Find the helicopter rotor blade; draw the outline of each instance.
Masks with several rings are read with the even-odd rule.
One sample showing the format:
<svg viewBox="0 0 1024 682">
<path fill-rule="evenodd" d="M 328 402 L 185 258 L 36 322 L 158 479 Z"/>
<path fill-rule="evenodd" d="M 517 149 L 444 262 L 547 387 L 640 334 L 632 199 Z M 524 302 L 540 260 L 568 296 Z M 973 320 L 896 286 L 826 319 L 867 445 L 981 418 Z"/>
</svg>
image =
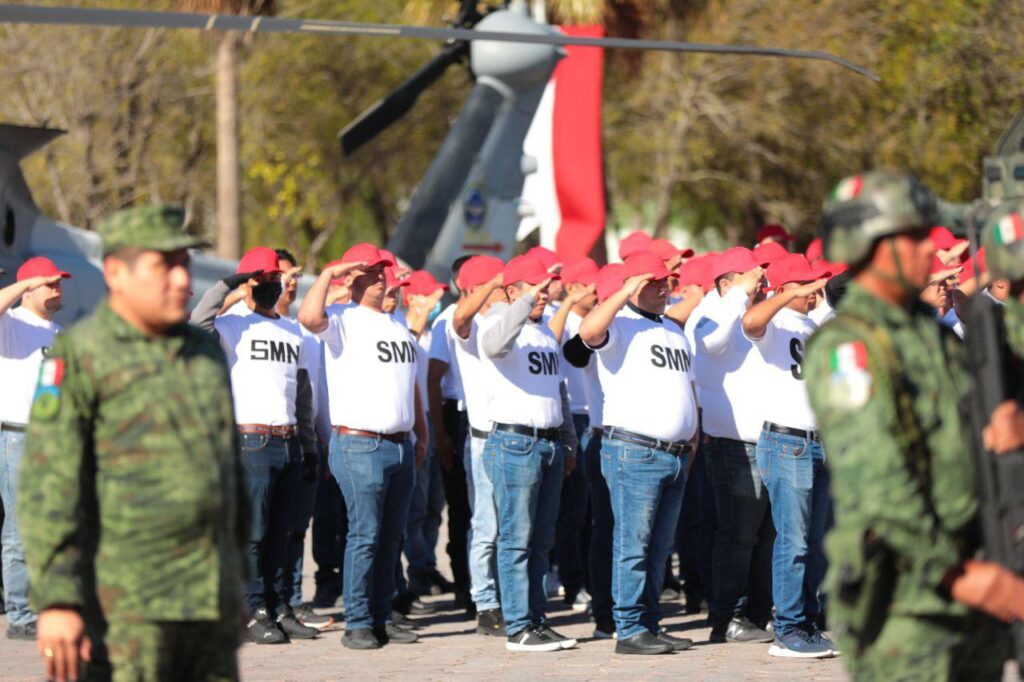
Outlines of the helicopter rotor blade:
<svg viewBox="0 0 1024 682">
<path fill-rule="evenodd" d="M 468 54 L 468 43 L 460 41 L 447 46 L 410 77 L 356 118 L 338 134 L 343 154 L 349 156 L 408 112 L 414 105 L 421 93 L 439 79 L 449 66 L 458 62 Z"/>
<path fill-rule="evenodd" d="M 556 33 L 535 35 L 459 28 L 442 28 L 335 21 L 149 11 L 50 6 L 0 5 L 0 23 L 48 25 L 73 25 L 140 28 L 160 28 L 233 31 L 255 33 L 299 33 L 344 36 L 397 37 L 442 40 L 480 40 L 539 44 L 589 46 L 601 48 L 744 55 L 792 58 L 827 61 L 874 80 L 880 80 L 876 73 L 826 52 L 752 46 L 711 44 L 656 40 L 575 37 Z"/>
</svg>

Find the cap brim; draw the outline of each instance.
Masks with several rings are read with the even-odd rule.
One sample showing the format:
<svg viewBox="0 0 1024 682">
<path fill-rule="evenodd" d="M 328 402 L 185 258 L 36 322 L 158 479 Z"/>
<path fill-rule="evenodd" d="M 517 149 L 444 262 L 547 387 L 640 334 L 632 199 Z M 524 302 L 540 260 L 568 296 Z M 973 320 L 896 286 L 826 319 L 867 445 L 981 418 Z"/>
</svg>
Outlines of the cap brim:
<svg viewBox="0 0 1024 682">
<path fill-rule="evenodd" d="M 695 255 L 695 251 L 690 248 L 687 248 L 680 250 L 679 255 L 684 258 L 690 258 Z"/>
<path fill-rule="evenodd" d="M 945 280 L 963 271 L 963 266 L 950 268 L 930 274 L 929 279 L 929 283 L 933 283 Z"/>
</svg>

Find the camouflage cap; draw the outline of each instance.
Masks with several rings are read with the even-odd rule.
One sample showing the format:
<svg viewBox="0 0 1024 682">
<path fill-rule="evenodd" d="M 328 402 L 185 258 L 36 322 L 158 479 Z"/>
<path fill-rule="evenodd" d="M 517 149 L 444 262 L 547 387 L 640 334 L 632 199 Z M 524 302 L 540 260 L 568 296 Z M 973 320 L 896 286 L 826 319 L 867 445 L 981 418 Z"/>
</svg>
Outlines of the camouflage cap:
<svg viewBox="0 0 1024 682">
<path fill-rule="evenodd" d="M 1024 280 L 1024 200 L 1017 199 L 1002 202 L 991 213 L 985 223 L 981 237 L 981 241 L 986 253 L 986 264 L 993 278 L 1017 281 Z"/>
<path fill-rule="evenodd" d="M 870 255 L 872 246 L 877 239 L 892 235 L 938 224 L 937 197 L 911 173 L 891 171 L 872 171 L 863 174 L 846 178 L 836 185 L 825 202 L 822 228 L 823 250 L 827 259 L 855 265 Z"/>
<path fill-rule="evenodd" d="M 111 215 L 101 223 L 98 230 L 103 243 L 103 253 L 107 254 L 124 247 L 136 247 L 149 250 L 162 251 L 171 251 L 184 248 L 196 248 L 210 245 L 204 240 L 184 232 L 185 214 L 181 207 L 163 204 L 158 204 L 122 210 Z"/>
</svg>

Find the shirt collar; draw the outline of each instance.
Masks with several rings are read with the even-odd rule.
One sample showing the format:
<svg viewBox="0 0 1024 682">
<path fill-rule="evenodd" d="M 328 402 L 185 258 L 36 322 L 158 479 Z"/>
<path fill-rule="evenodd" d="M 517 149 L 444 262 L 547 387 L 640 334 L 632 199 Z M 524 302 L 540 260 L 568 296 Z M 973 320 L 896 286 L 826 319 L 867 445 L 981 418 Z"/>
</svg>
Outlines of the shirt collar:
<svg viewBox="0 0 1024 682">
<path fill-rule="evenodd" d="M 631 302 L 627 301 L 626 306 L 634 313 L 651 321 L 658 323 L 662 323 L 662 316 L 642 310 Z"/>
</svg>

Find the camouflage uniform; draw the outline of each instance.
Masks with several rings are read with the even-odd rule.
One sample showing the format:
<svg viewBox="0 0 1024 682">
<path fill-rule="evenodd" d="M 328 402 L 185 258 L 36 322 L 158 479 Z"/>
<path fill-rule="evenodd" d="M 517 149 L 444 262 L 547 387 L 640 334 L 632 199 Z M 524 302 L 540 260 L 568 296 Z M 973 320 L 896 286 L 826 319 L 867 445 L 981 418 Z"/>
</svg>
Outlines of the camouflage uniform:
<svg viewBox="0 0 1024 682">
<path fill-rule="evenodd" d="M 1005 626 L 952 600 L 943 586 L 948 573 L 978 548 L 975 474 L 970 456 L 969 429 L 958 407 L 969 386 L 963 350 L 953 333 L 939 326 L 932 310 L 916 300 L 909 309 L 883 302 L 853 282 L 832 319 L 809 341 L 804 369 L 810 401 L 817 416 L 822 442 L 830 457 L 835 524 L 825 541 L 830 565 L 825 587 L 830 596 L 830 625 L 836 630 L 847 667 L 856 679 L 999 679 L 1010 649 Z M 867 194 L 882 187 L 878 211 L 850 209 L 857 196 L 838 197 L 826 205 L 826 236 L 829 228 L 829 209 L 840 203 L 839 220 L 875 219 L 912 194 L 924 189 L 901 177 L 858 177 L 860 191 Z M 929 224 L 925 194 L 910 200 L 923 206 L 907 211 L 902 221 L 879 227 L 874 239 Z M 859 247 L 850 249 L 856 238 L 832 240 L 829 260 L 847 259 L 855 264 L 869 255 L 872 241 L 862 236 Z M 857 597 L 869 589 L 877 595 L 874 623 L 865 628 Z M 867 567 L 881 556 L 889 570 L 872 583 Z M 900 184 L 896 192 L 885 190 L 886 184 Z M 850 224 L 831 228 L 855 230 Z"/>
<path fill-rule="evenodd" d="M 106 642 L 114 679 L 236 680 L 236 651 L 239 641 L 245 544 L 248 537 L 245 494 L 226 363 L 216 339 L 184 322 L 153 338 L 125 322 L 105 301 L 92 315 L 60 336 L 41 372 L 29 427 L 18 499 L 34 609 L 65 605 L 82 609 L 89 636 L 100 637 L 106 620 Z M 115 215 L 101 229 L 107 251 L 126 244 L 168 252 L 196 242 L 180 232 L 181 216 L 172 211 L 146 208 Z M 102 664 L 86 672 L 102 678 Z"/>
</svg>

